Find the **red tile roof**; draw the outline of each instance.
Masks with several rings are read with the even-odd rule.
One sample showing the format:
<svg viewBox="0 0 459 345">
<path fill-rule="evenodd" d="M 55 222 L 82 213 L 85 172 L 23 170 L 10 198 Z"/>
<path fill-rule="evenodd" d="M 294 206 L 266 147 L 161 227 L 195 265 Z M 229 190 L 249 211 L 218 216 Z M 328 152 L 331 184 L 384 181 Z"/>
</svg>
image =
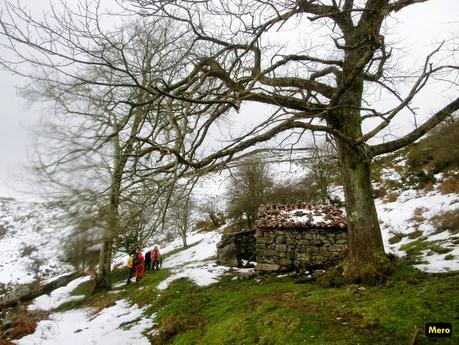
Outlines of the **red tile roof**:
<svg viewBox="0 0 459 345">
<path fill-rule="evenodd" d="M 283 205 L 272 204 L 274 205 L 262 205 L 259 210 L 259 218 L 256 224 L 258 229 L 291 228 L 300 228 L 304 229 L 313 228 L 338 228 L 342 229 L 347 228 L 346 220 L 342 210 L 332 206 L 320 204 L 305 204 Z"/>
</svg>

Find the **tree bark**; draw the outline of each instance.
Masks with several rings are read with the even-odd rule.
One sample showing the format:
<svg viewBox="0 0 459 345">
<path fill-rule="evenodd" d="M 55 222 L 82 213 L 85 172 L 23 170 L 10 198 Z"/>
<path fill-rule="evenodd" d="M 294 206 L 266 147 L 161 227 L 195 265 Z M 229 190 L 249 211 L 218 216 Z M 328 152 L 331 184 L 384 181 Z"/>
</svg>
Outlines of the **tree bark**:
<svg viewBox="0 0 459 345">
<path fill-rule="evenodd" d="M 99 267 L 98 271 L 96 275 L 95 284 L 93 291 L 93 293 L 105 290 L 111 290 L 111 266 L 112 260 L 113 244 L 115 223 L 113 215 L 110 215 L 106 230 L 105 230 L 103 239 L 101 245 L 99 260 Z"/>
<path fill-rule="evenodd" d="M 108 215 L 107 224 L 103 235 L 100 252 L 99 263 L 99 268 L 96 277 L 93 293 L 111 289 L 111 269 L 113 246 L 113 242 L 118 230 L 118 223 L 119 217 L 118 210 L 122 176 L 127 158 L 121 156 L 121 149 L 117 125 L 115 125 L 114 132 L 117 133 L 113 138 L 114 156 L 114 170 L 112 174 L 112 177 L 110 193 L 110 199 L 108 207 Z"/>
<path fill-rule="evenodd" d="M 129 156 L 132 152 L 133 147 L 141 122 L 143 112 L 139 110 L 135 113 L 134 122 L 131 131 L 130 136 L 126 143 L 122 146 L 120 142 L 120 129 L 114 117 L 113 122 L 113 148 L 114 152 L 113 161 L 113 171 L 111 177 L 110 199 L 108 207 L 108 214 L 107 225 L 102 240 L 99 261 L 99 270 L 96 276 L 95 285 L 93 293 L 104 290 L 111 290 L 111 269 L 114 240 L 118 234 L 119 228 L 119 214 L 118 210 L 119 206 L 122 183 L 122 179 Z"/>
<path fill-rule="evenodd" d="M 370 178 L 370 170 L 371 158 L 365 146 L 353 147 L 345 143 L 338 141 L 338 150 L 340 162 L 342 169 L 342 174 L 346 204 L 346 208 L 348 228 L 348 240 L 349 246 L 346 275 L 355 282 L 374 283 L 380 273 L 381 267 L 387 260 L 385 255 L 383 242 L 375 205 L 372 195 L 372 188 Z"/>
</svg>

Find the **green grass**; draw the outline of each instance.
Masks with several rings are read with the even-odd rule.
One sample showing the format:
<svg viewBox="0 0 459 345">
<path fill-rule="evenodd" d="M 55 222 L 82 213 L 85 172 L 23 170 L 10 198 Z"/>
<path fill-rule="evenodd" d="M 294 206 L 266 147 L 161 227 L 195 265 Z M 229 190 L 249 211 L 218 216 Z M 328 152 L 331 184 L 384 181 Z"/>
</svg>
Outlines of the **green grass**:
<svg viewBox="0 0 459 345">
<path fill-rule="evenodd" d="M 399 232 L 394 234 L 393 235 L 389 240 L 388 242 L 391 244 L 394 244 L 399 242 L 404 238 L 402 237 L 408 236 L 402 233 Z"/>
<path fill-rule="evenodd" d="M 146 271 L 144 276 L 140 282 L 126 286 L 118 290 L 117 294 L 101 292 L 92 295 L 94 284 L 92 280 L 81 284 L 72 291 L 70 295 L 84 295 L 85 297 L 81 300 L 73 301 L 65 303 L 58 307 L 55 311 L 62 312 L 77 308 L 90 307 L 95 307 L 99 309 L 112 304 L 117 300 L 127 298 L 136 303 L 142 306 L 147 304 L 151 304 L 156 295 L 156 286 L 170 274 L 168 270 L 162 270 L 158 271 Z M 112 272 L 112 286 L 120 282 L 126 282 L 128 274 L 127 268 L 121 268 Z"/>
<path fill-rule="evenodd" d="M 416 240 L 408 243 L 400 247 L 400 249 L 406 252 L 409 259 L 411 263 L 418 263 L 419 257 L 422 253 L 422 251 L 427 250 L 431 251 L 432 253 L 443 254 L 450 252 L 453 248 L 446 248 L 441 245 L 447 241 L 443 240 L 431 241 L 427 241 L 427 237 L 420 237 Z"/>
<path fill-rule="evenodd" d="M 220 283 L 202 289 L 184 278 L 172 283 L 169 288 L 153 301 L 151 309 L 158 312 L 157 320 L 159 324 L 160 336 L 153 340 L 155 344 L 365 344 L 409 344 L 416 326 L 422 328 L 426 322 L 453 322 L 453 328 L 458 328 L 458 312 L 459 298 L 457 294 L 458 275 L 426 275 L 407 267 L 401 267 L 392 277 L 385 287 L 358 290 L 358 285 L 339 288 L 320 288 L 313 283 L 297 284 L 291 279 L 266 278 L 262 285 L 255 284 L 255 280 L 235 281 L 225 277 Z M 442 344 L 456 344 L 459 338 L 455 333 L 454 338 L 442 340 Z M 419 344 L 429 344 L 421 329 L 418 339 Z"/>
<path fill-rule="evenodd" d="M 420 272 L 409 266 L 399 265 L 384 287 L 367 287 L 361 290 L 356 284 L 337 288 L 323 288 L 312 282 L 304 283 L 304 279 L 279 278 L 264 276 L 260 285 L 255 279 L 233 281 L 231 276 L 224 276 L 219 283 L 206 287 L 199 287 L 186 279 L 180 279 L 171 283 L 168 289 L 160 292 L 155 287 L 171 273 L 166 270 L 147 272 L 141 282 L 122 289 L 118 295 L 103 294 L 91 295 L 91 282 L 80 285 L 73 293 L 88 296 L 73 307 L 91 306 L 99 309 L 112 303 L 117 299 L 126 298 L 142 306 L 147 305 L 146 314 L 156 313 L 159 335 L 151 339 L 152 344 L 308 344 L 316 345 L 324 344 L 410 344 L 415 327 L 420 327 L 417 344 L 430 344 L 423 331 L 425 322 L 452 322 L 454 330 L 459 328 L 459 298 L 457 294 L 459 274 L 428 275 Z M 455 344 L 459 342 L 459 335 L 454 331 L 454 337 L 435 342 L 441 344 Z M 114 272 L 114 282 L 124 281 L 126 274 L 125 269 Z"/>
</svg>

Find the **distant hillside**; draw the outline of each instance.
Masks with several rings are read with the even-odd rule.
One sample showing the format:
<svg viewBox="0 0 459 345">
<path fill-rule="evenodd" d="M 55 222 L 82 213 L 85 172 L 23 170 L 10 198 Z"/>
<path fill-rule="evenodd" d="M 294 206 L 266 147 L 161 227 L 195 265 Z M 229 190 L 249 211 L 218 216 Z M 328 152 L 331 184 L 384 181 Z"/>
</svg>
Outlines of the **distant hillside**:
<svg viewBox="0 0 459 345">
<path fill-rule="evenodd" d="M 58 217 L 63 211 L 46 203 L 18 201 L 10 198 L 0 198 L 0 284 L 29 283 L 36 279 L 38 274 L 43 279 L 71 270 L 71 266 L 63 263 L 60 257 L 62 255 L 63 239 L 70 229 L 59 223 Z"/>
</svg>

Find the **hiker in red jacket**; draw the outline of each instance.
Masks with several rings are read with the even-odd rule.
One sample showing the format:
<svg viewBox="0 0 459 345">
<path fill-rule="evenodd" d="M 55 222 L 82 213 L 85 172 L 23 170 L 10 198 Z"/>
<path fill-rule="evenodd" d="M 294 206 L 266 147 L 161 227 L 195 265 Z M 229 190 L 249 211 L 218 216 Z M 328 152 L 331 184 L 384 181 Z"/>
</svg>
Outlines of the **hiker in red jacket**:
<svg viewBox="0 0 459 345">
<path fill-rule="evenodd" d="M 134 257 L 134 265 L 136 278 L 136 282 L 140 280 L 141 279 L 143 275 L 145 270 L 144 263 L 144 258 L 142 253 L 141 248 L 138 248 L 137 254 Z"/>
<path fill-rule="evenodd" d="M 153 250 L 151 252 L 151 261 L 153 270 L 159 270 L 161 262 L 161 258 L 158 247 L 156 245 Z"/>
</svg>

